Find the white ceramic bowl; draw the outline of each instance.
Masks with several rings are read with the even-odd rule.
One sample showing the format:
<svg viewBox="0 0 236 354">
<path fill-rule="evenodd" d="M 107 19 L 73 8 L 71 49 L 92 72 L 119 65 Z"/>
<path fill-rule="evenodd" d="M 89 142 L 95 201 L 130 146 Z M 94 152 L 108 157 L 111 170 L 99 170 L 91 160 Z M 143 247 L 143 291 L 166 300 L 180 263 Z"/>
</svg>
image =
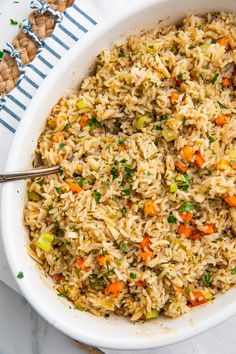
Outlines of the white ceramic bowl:
<svg viewBox="0 0 236 354">
<path fill-rule="evenodd" d="M 51 287 L 51 283 L 40 273 L 35 263 L 27 254 L 25 244 L 27 232 L 23 224 L 23 209 L 26 183 L 22 181 L 8 183 L 4 185 L 2 193 L 1 218 L 3 242 L 9 265 L 21 291 L 29 302 L 48 322 L 75 339 L 96 346 L 117 349 L 144 349 L 168 345 L 188 338 L 214 326 L 236 313 L 236 290 L 233 289 L 218 297 L 213 303 L 201 306 L 192 310 L 187 314 L 175 320 L 161 318 L 142 324 L 133 324 L 124 318 L 116 317 L 102 318 L 96 317 L 86 312 L 82 312 L 69 308 L 67 300 L 58 297 Z M 99 52 L 125 35 L 155 26 L 159 19 L 166 19 L 163 24 L 177 21 L 187 14 L 223 10 L 236 11 L 236 0 L 144 0 L 137 3 L 135 7 L 127 8 L 124 13 L 104 24 L 98 26 L 87 35 L 72 48 L 44 81 L 26 112 L 15 137 L 8 159 L 6 170 L 11 171 L 29 168 L 31 164 L 31 158 L 46 117 L 50 110 L 60 97 L 75 88 L 88 71 L 89 66 L 94 63 L 96 56 Z M 24 271 L 24 277 L 21 281 L 15 277 L 19 271 Z"/>
</svg>

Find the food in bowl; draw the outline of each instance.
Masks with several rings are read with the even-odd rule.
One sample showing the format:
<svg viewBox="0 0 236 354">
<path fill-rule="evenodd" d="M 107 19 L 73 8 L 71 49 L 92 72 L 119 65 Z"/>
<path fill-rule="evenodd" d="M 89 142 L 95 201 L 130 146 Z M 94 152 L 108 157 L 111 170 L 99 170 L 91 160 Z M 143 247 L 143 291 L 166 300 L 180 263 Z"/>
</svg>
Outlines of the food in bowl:
<svg viewBox="0 0 236 354">
<path fill-rule="evenodd" d="M 42 166 L 61 165 L 61 173 L 33 180 L 28 186 L 28 199 L 24 214 L 26 224 L 29 229 L 29 252 L 40 264 L 45 273 L 52 277 L 58 294 L 71 300 L 77 309 L 88 311 L 96 315 L 108 316 L 112 313 L 128 317 L 133 321 L 155 318 L 160 314 L 174 318 L 186 312 L 191 308 L 211 301 L 217 294 L 228 289 L 236 283 L 236 196 L 235 65 L 236 14 L 222 12 L 188 17 L 178 26 L 173 25 L 130 37 L 110 50 L 104 50 L 97 58 L 95 73 L 84 79 L 78 93 L 59 100 L 48 117 L 46 127 L 39 139 L 36 152 L 42 160 Z"/>
</svg>

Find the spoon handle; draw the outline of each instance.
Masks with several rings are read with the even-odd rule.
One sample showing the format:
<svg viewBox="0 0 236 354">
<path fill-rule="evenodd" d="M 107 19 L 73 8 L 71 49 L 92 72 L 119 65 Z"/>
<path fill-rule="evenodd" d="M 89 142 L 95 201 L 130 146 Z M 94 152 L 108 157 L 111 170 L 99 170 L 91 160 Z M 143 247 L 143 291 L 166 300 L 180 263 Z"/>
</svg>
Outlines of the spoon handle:
<svg viewBox="0 0 236 354">
<path fill-rule="evenodd" d="M 15 172 L 11 172 L 1 173 L 0 176 L 0 183 L 11 181 L 20 180 L 29 178 L 42 176 L 56 173 L 60 171 L 60 166 L 52 166 L 54 167 L 44 168 L 37 168 L 30 170 Z"/>
</svg>

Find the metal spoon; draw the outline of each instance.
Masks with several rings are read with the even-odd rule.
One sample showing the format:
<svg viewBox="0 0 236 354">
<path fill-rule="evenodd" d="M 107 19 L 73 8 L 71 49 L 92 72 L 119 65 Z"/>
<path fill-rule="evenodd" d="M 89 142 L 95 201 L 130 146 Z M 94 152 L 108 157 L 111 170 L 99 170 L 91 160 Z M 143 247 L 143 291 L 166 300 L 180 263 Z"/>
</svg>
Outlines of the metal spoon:
<svg viewBox="0 0 236 354">
<path fill-rule="evenodd" d="M 28 179 L 29 178 L 43 176 L 56 173 L 60 171 L 60 166 L 52 166 L 54 167 L 44 168 L 37 168 L 29 170 L 16 172 L 11 172 L 1 173 L 0 176 L 0 183 L 6 182 L 8 181 L 12 181 L 24 179 Z"/>
</svg>

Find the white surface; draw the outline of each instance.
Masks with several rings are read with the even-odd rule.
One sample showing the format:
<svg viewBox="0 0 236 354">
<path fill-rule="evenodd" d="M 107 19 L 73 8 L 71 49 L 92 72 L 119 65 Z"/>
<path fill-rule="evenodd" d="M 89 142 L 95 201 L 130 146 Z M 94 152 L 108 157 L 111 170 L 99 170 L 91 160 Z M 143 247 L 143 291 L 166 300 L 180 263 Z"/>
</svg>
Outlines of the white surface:
<svg viewBox="0 0 236 354">
<path fill-rule="evenodd" d="M 71 354 L 75 353 L 74 343 L 48 325 L 26 305 L 22 303 L 21 297 L 5 287 L 2 283 L 0 286 L 0 314 L 1 318 L 0 325 L 0 354 L 13 354 L 17 353 L 32 354 L 62 353 Z M 165 353 L 167 354 L 172 353 L 178 354 L 183 353 L 189 354 L 194 353 L 206 354 L 204 353 L 228 354 L 235 353 L 235 349 L 236 339 L 234 339 L 234 333 L 233 329 L 236 323 L 236 318 L 228 321 L 224 324 L 211 331 L 200 336 L 182 343 L 163 349 L 154 350 L 156 354 Z M 46 328 L 48 328 L 49 334 L 46 336 Z M 1 41 L 3 32 L 1 30 L 0 35 Z M 40 325 L 34 325 L 35 320 Z M 34 328 L 33 334 L 29 331 Z M 110 353 L 116 353 L 113 351 L 106 351 Z M 3 0 L 1 0 L 0 11 L 2 4 Z M 0 278 L 2 271 L 0 268 Z M 24 322 L 24 327 L 21 326 Z M 98 0 L 93 2 L 100 2 Z M 36 340 L 41 343 L 38 344 Z M 103 3 L 107 2 L 104 0 Z M 23 0 L 18 1 L 23 2 Z M 13 18 L 13 16 L 8 17 Z M 3 160 L 2 158 L 1 165 Z"/>
</svg>

